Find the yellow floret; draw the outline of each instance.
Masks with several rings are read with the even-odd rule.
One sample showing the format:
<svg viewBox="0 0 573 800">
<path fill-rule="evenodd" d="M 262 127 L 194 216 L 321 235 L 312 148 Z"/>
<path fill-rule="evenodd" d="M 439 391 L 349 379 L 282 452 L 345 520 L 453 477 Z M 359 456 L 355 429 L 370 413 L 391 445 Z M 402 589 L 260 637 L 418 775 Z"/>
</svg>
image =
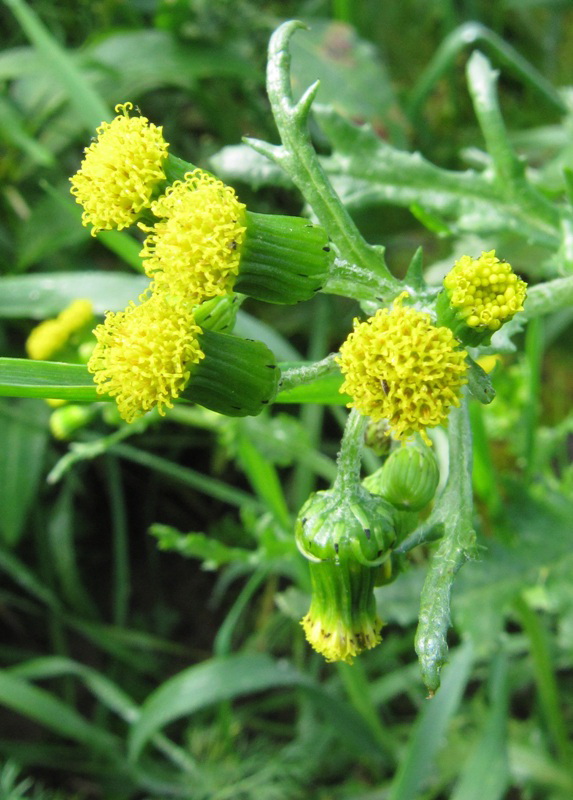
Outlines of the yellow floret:
<svg viewBox="0 0 573 800">
<path fill-rule="evenodd" d="M 310 612 L 300 621 L 307 640 L 311 646 L 329 662 L 343 661 L 352 664 L 355 657 L 365 650 L 373 648 L 381 642 L 382 638 L 379 631 L 383 625 L 379 618 L 370 619 L 363 614 L 359 624 L 355 625 L 356 631 L 348 627 L 343 620 L 330 613 L 325 620 L 315 613 L 311 605 Z"/>
<path fill-rule="evenodd" d="M 355 321 L 355 328 L 341 347 L 338 362 L 345 379 L 340 391 L 349 394 L 353 400 L 348 404 L 374 420 L 387 419 L 394 437 L 402 439 L 418 432 L 426 442 L 431 443 L 424 429 L 439 425 L 445 421 L 451 406 L 459 406 L 461 386 L 467 382 L 466 352 L 457 348 L 457 342 L 449 328 L 433 326 L 429 314 L 400 306 L 404 292 L 394 304 L 393 309 L 380 309 L 366 322 Z"/>
<path fill-rule="evenodd" d="M 201 332 L 188 305 L 161 295 L 153 295 L 141 305 L 131 304 L 125 311 L 108 313 L 104 322 L 94 330 L 97 341 L 87 369 L 93 373 L 98 393 L 115 397 L 119 413 L 127 422 L 131 422 L 146 412 L 156 407 L 161 415 L 166 407 L 172 407 L 174 399 L 180 395 L 190 378 L 190 367 L 204 357 L 196 338 Z"/>
<path fill-rule="evenodd" d="M 498 259 L 493 251 L 483 252 L 477 260 L 466 255 L 459 259 L 444 280 L 444 286 L 447 290 L 450 303 L 458 312 L 470 328 L 486 328 L 492 331 L 496 331 L 519 311 L 523 310 L 523 305 L 526 295 L 526 284 L 513 271 L 509 263 Z"/>
<path fill-rule="evenodd" d="M 93 307 L 91 301 L 84 299 L 77 299 L 59 314 L 57 318 L 45 320 L 35 327 L 31 332 L 26 342 L 26 348 L 29 358 L 37 360 L 46 360 L 62 349 L 74 333 L 88 324 L 93 319 Z"/>
<path fill-rule="evenodd" d="M 245 207 L 237 198 L 233 189 L 201 170 L 195 170 L 185 176 L 184 181 L 177 181 L 159 198 L 152 204 L 153 214 L 160 219 L 152 228 L 140 225 L 148 234 L 141 253 L 147 275 L 153 279 L 155 291 L 167 291 L 186 298 L 197 304 L 208 298 L 225 294 L 231 290 L 239 270 L 240 250 L 245 234 Z"/>
<path fill-rule="evenodd" d="M 104 122 L 97 129 L 97 138 L 85 151 L 85 157 L 78 172 L 70 179 L 72 184 L 71 192 L 83 208 L 82 221 L 85 226 L 92 225 L 92 236 L 102 230 L 123 229 L 133 224 L 142 210 L 149 208 L 156 185 L 165 179 L 162 162 L 167 158 L 167 144 L 163 139 L 162 128 L 151 124 L 147 118 L 141 116 L 129 117 L 129 111 L 134 107 L 130 102 L 116 106 L 117 115 L 111 123 Z"/>
</svg>

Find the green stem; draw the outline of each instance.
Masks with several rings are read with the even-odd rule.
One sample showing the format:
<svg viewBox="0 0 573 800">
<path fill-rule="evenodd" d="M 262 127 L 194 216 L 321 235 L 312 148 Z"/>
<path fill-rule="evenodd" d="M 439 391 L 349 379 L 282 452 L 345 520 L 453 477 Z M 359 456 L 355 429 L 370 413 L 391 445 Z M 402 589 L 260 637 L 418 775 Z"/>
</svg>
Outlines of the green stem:
<svg viewBox="0 0 573 800">
<path fill-rule="evenodd" d="M 389 271 L 384 261 L 382 249 L 372 247 L 366 243 L 329 181 L 319 161 L 311 142 L 308 130 L 308 115 L 318 88 L 318 82 L 310 86 L 296 105 L 293 100 L 290 78 L 290 62 L 289 41 L 296 30 L 307 27 L 301 22 L 294 20 L 285 23 L 276 30 L 269 43 L 269 56 L 267 74 L 267 90 L 277 127 L 281 136 L 282 146 L 276 147 L 257 140 L 246 140 L 254 149 L 273 160 L 282 167 L 299 189 L 333 242 L 343 260 L 356 265 L 378 277 L 389 297 L 396 295 L 398 283 Z"/>
<path fill-rule="evenodd" d="M 527 297 L 524 304 L 524 313 L 527 319 L 531 319 L 549 314 L 560 309 L 573 306 L 573 275 L 568 277 L 558 278 L 544 283 L 538 284 L 528 289 Z"/>
<path fill-rule="evenodd" d="M 283 391 L 305 384 L 311 383 L 319 378 L 337 371 L 338 366 L 335 360 L 337 353 L 333 353 L 321 360 L 309 366 L 293 367 L 282 372 L 278 390 Z"/>
<path fill-rule="evenodd" d="M 472 445 L 467 396 L 460 407 L 452 410 L 449 422 L 449 469 L 447 482 L 427 523 L 428 526 L 442 524 L 444 533 L 437 550 L 433 555 L 421 595 L 420 613 L 415 645 L 420 662 L 424 682 L 432 694 L 440 686 L 440 670 L 447 659 L 448 649 L 446 638 L 450 622 L 450 599 L 452 585 L 456 574 L 462 565 L 475 555 L 475 534 L 472 527 L 473 504 L 472 499 Z"/>
<path fill-rule="evenodd" d="M 349 23 L 352 23 L 353 17 L 353 4 L 352 0 L 333 0 L 332 18 L 337 20 Z"/>
<path fill-rule="evenodd" d="M 537 317 L 528 324 L 525 341 L 525 354 L 527 362 L 527 382 L 528 400 L 523 411 L 523 425 L 525 433 L 524 459 L 525 465 L 525 474 L 530 478 L 533 473 L 535 462 L 538 423 L 540 402 L 541 374 L 544 347 L 543 334 L 543 321 Z"/>
<path fill-rule="evenodd" d="M 121 473 L 116 459 L 108 455 L 105 460 L 107 471 L 106 475 L 110 500 L 113 536 L 113 580 L 114 586 L 113 599 L 113 621 L 115 625 L 122 627 L 126 625 L 127 620 L 130 589 L 130 571 L 128 549 L 127 525 Z"/>
<path fill-rule="evenodd" d="M 475 112 L 485 140 L 488 152 L 492 159 L 498 184 L 505 194 L 532 216 L 543 222 L 547 228 L 547 232 L 555 234 L 560 226 L 560 217 L 558 212 L 529 182 L 526 177 L 524 162 L 518 157 L 510 143 L 503 118 L 499 106 L 497 94 L 497 72 L 493 70 L 487 58 L 478 51 L 474 51 L 467 64 L 467 78 Z"/>
<path fill-rule="evenodd" d="M 558 112 L 562 114 L 568 112 L 565 103 L 552 84 L 510 45 L 495 33 L 480 23 L 468 22 L 461 25 L 446 38 L 436 52 L 430 64 L 425 70 L 411 94 L 408 105 L 408 113 L 413 126 L 417 123 L 421 108 L 430 92 L 445 72 L 453 66 L 459 53 L 468 47 L 473 47 L 478 43 L 486 45 L 488 50 L 494 55 L 501 64 L 508 67 L 527 85 L 535 90 Z"/>
<path fill-rule="evenodd" d="M 323 296 L 318 296 L 315 301 L 316 305 L 316 312 L 313 318 L 309 344 L 308 355 L 309 360 L 320 359 L 328 349 L 329 323 L 331 303 L 329 299 Z M 306 499 L 315 488 L 315 470 L 307 458 L 301 458 L 296 465 L 292 481 L 292 500 L 294 508 L 300 508 Z M 310 446 L 309 452 L 318 453 L 320 446 L 320 436 L 323 424 L 325 409 L 322 404 L 307 404 L 302 407 L 301 411 L 300 420 L 307 433 L 308 441 Z"/>
<path fill-rule="evenodd" d="M 341 443 L 337 461 L 338 473 L 332 488 L 334 492 L 338 492 L 343 495 L 354 490 L 360 479 L 362 452 L 364 445 L 364 435 L 369 418 L 362 415 L 354 408 L 349 414 Z"/>
</svg>

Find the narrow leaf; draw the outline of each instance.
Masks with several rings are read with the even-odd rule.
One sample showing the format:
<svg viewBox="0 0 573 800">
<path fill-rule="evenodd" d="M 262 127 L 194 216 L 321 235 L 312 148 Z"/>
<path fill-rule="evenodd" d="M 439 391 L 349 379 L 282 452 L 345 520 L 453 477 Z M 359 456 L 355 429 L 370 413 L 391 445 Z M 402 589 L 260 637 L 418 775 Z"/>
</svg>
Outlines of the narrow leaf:
<svg viewBox="0 0 573 800">
<path fill-rule="evenodd" d="M 84 365 L 68 364 L 44 361 L 35 361 L 24 359 L 0 358 L 0 396 L 58 398 L 76 401 L 92 402 L 98 400 L 111 399 L 106 396 L 98 396 L 92 377 Z"/>
</svg>

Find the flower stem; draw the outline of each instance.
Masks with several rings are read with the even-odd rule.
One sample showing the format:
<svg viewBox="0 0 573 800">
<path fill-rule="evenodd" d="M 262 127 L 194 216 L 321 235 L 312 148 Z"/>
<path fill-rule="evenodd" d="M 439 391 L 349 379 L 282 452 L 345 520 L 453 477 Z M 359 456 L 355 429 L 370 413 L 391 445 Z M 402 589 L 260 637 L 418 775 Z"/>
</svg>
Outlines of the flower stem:
<svg viewBox="0 0 573 800">
<path fill-rule="evenodd" d="M 368 418 L 360 414 L 355 408 L 349 414 L 341 443 L 341 447 L 337 459 L 338 472 L 333 487 L 333 491 L 343 494 L 353 490 L 360 480 L 361 459 L 364 442 L 364 435 L 368 420 Z"/>
<path fill-rule="evenodd" d="M 301 385 L 311 383 L 319 378 L 337 371 L 338 366 L 335 360 L 338 353 L 332 353 L 323 359 L 312 364 L 304 366 L 294 367 L 284 370 L 282 374 L 279 386 L 279 391 L 283 391 L 291 389 Z"/>
<path fill-rule="evenodd" d="M 342 259 L 363 269 L 378 277 L 385 299 L 390 299 L 396 295 L 399 284 L 389 271 L 384 260 L 383 249 L 370 246 L 363 238 L 332 186 L 319 161 L 308 132 L 308 117 L 311 106 L 319 86 L 318 82 L 309 87 L 297 103 L 293 100 L 290 78 L 290 62 L 289 41 L 296 30 L 306 26 L 300 21 L 292 20 L 279 27 L 270 39 L 267 78 L 267 89 L 276 124 L 282 140 L 282 146 L 278 147 L 257 140 L 245 139 L 253 148 L 278 164 L 288 174 L 300 191 L 334 244 Z"/>
</svg>

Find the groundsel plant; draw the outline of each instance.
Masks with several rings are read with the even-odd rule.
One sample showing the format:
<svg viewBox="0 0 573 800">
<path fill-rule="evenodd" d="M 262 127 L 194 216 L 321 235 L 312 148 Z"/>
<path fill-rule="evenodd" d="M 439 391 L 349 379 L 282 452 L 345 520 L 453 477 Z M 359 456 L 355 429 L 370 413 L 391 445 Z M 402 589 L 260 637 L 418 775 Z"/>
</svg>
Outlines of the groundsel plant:
<svg viewBox="0 0 573 800">
<path fill-rule="evenodd" d="M 173 154 L 161 131 L 127 101 L 116 107 L 116 118 L 99 126 L 70 188 L 92 233 L 134 227 L 144 238 L 140 255 L 148 286 L 122 310 L 110 311 L 94 329 L 88 364 L 53 364 L 53 380 L 34 393 L 43 396 L 113 401 L 122 420 L 130 424 L 155 411 L 163 415 L 177 404 L 195 403 L 227 416 L 257 416 L 292 391 L 303 394 L 326 380 L 349 410 L 332 487 L 311 494 L 289 523 L 302 563 L 308 565 L 312 595 L 301 623 L 309 644 L 328 661 L 352 661 L 380 642 L 384 615 L 377 610 L 374 589 L 400 579 L 412 549 L 434 543 L 422 592 L 416 646 L 424 682 L 432 694 L 439 686 L 441 668 L 446 661 L 450 590 L 459 567 L 476 555 L 471 481 L 472 445 L 468 414 L 469 397 L 482 403 L 495 402 L 491 381 L 477 360 L 508 348 L 520 323 L 562 307 L 572 291 L 564 277 L 528 289 L 514 268 L 484 242 L 483 247 L 453 259 L 441 285 L 425 283 L 421 253 L 415 253 L 404 279 L 395 278 L 385 261 L 383 248 L 367 244 L 334 189 L 312 144 L 308 123 L 319 84 L 311 85 L 295 103 L 290 82 L 290 38 L 305 26 L 292 20 L 277 29 L 270 41 L 267 90 L 281 141 L 277 146 L 249 138 L 247 145 L 285 172 L 306 201 L 307 218 L 251 213 L 231 185 Z M 280 365 L 268 343 L 239 338 L 233 332 L 237 310 L 246 297 L 283 306 L 306 302 L 320 292 L 351 298 L 359 304 L 353 326 L 340 340 L 338 351 L 317 362 Z M 554 222 L 532 187 L 519 191 L 520 174 L 506 142 L 497 140 L 494 167 L 517 217 L 538 214 L 546 229 Z M 477 52 L 469 65 L 470 88 L 487 141 L 499 127 L 495 99 L 495 77 L 486 59 Z M 46 344 L 48 327 L 40 327 L 28 342 L 31 359 L 47 358 L 69 339 L 60 319 L 51 326 L 61 338 L 52 347 Z M 375 441 L 383 464 L 363 475 L 364 451 Z M 26 381 L 4 380 L 2 393 L 17 395 Z M 448 458 L 437 461 L 436 437 L 447 444 Z M 7 374 L 23 367 L 5 358 Z M 92 316 L 88 305 L 78 327 Z M 335 402 L 326 389 L 321 403 Z"/>
</svg>

